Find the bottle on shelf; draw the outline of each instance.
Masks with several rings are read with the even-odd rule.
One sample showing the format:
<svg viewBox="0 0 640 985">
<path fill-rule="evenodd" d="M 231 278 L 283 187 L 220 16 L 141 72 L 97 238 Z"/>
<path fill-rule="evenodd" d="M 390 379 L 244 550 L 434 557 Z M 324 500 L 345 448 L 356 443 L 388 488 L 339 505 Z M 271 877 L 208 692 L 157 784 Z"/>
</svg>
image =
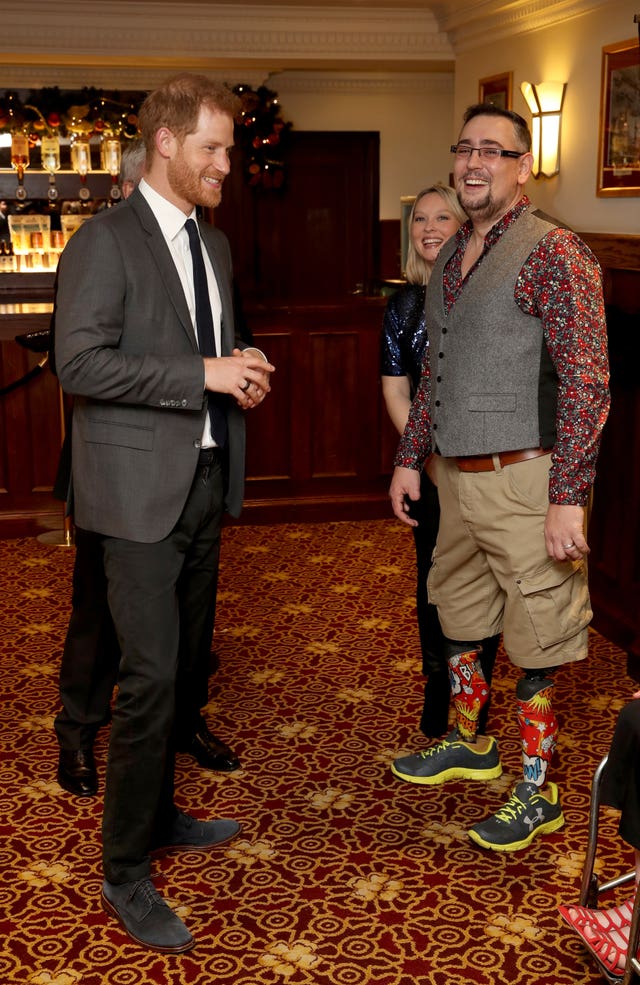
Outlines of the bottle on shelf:
<svg viewBox="0 0 640 985">
<path fill-rule="evenodd" d="M 18 183 L 18 187 L 16 191 L 16 198 L 23 201 L 26 197 L 26 190 L 23 184 L 24 176 L 24 172 L 29 166 L 30 161 L 29 152 L 29 140 L 26 134 L 19 132 L 13 132 L 11 140 L 11 165 L 17 171 Z"/>
</svg>

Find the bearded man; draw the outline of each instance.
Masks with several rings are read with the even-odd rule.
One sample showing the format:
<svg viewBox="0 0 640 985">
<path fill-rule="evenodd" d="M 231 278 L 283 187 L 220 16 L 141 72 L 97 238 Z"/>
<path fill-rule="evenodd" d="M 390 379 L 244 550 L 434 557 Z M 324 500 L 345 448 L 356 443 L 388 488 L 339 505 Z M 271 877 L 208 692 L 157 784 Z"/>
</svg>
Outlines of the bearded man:
<svg viewBox="0 0 640 985">
<path fill-rule="evenodd" d="M 457 144 L 453 146 L 455 189 L 469 220 L 442 248 L 428 284 L 425 309 L 430 341 L 428 359 L 397 454 L 390 492 L 395 515 L 411 526 L 410 501 L 419 498 L 422 463 L 433 451 L 441 515 L 428 590 L 446 637 L 456 726 L 445 740 L 417 754 L 396 760 L 391 769 L 400 780 L 434 786 L 450 780 L 489 781 L 503 773 L 495 737 L 478 735 L 478 715 L 490 696 L 479 658 L 479 641 L 502 631 L 508 658 L 523 672 L 514 694 L 524 773 L 505 805 L 469 829 L 469 838 L 485 849 L 508 852 L 527 848 L 535 837 L 558 830 L 564 823 L 557 785 L 547 777 L 559 733 L 553 707 L 554 669 L 585 658 L 590 609 L 586 564 L 586 520 L 601 434 L 609 408 L 607 344 L 601 272 L 595 257 L 577 235 L 536 211 L 523 190 L 532 170 L 531 137 L 523 117 L 490 104 L 469 107 Z"/>
<path fill-rule="evenodd" d="M 138 187 L 124 203 L 91 219 L 72 237 L 60 260 L 56 301 L 56 366 L 63 389 L 74 396 L 72 506 L 77 527 L 101 536 L 109 605 L 122 654 L 109 748 L 103 812 L 103 905 L 139 944 L 169 954 L 193 947 L 192 934 L 152 886 L 150 854 L 153 850 L 210 849 L 238 834 L 241 825 L 229 820 L 200 821 L 178 810 L 174 802 L 174 745 L 172 735 L 177 675 L 211 644 L 211 600 L 215 598 L 221 523 L 224 509 L 237 516 L 242 504 L 244 476 L 244 411 L 262 403 L 274 368 L 259 350 L 244 346 L 234 333 L 231 254 L 224 234 L 196 220 L 196 206 L 217 207 L 228 170 L 238 100 L 229 89 L 202 76 L 186 74 L 170 79 L 147 97 L 140 111 L 140 127 L 146 150 L 146 171 Z"/>
</svg>

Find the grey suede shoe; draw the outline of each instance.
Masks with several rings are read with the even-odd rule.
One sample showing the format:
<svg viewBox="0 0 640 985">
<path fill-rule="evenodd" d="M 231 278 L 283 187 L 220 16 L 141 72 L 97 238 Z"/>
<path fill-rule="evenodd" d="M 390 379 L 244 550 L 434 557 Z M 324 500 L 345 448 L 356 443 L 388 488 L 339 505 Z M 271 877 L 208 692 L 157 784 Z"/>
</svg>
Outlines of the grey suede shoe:
<svg viewBox="0 0 640 985">
<path fill-rule="evenodd" d="M 176 816 L 169 829 L 158 834 L 153 843 L 152 851 L 161 851 L 174 849 L 193 850 L 204 850 L 225 843 L 241 832 L 241 825 L 234 820 L 226 819 L 207 821 L 200 821 L 185 813 L 180 812 Z"/>
<path fill-rule="evenodd" d="M 138 944 L 163 953 L 181 953 L 192 948 L 195 941 L 182 921 L 171 909 L 156 890 L 149 877 L 117 886 L 104 880 L 101 899 L 105 911 L 119 920 L 131 938 Z"/>
</svg>

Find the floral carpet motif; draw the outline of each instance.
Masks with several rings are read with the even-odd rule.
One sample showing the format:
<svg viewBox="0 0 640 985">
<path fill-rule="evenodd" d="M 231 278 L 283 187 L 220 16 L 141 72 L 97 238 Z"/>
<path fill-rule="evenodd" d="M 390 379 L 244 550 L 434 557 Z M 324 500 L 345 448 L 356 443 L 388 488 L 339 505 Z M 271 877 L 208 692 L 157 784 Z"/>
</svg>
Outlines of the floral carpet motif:
<svg viewBox="0 0 640 985">
<path fill-rule="evenodd" d="M 202 771 L 189 756 L 178 756 L 177 793 L 179 805 L 199 817 L 228 816 L 242 821 L 242 835 L 216 851 L 167 855 L 154 862 L 155 883 L 196 936 L 196 948 L 181 956 L 164 956 L 139 949 L 99 906 L 101 796 L 81 801 L 64 792 L 56 782 L 57 745 L 52 726 L 57 707 L 57 671 L 68 617 L 73 550 L 26 539 L 0 542 L 1 808 L 0 985 L 468 985 L 592 985 L 603 980 L 557 912 L 557 903 L 577 901 L 586 842 L 591 778 L 609 743 L 618 711 L 637 687 L 625 674 L 625 654 L 592 632 L 589 661 L 557 672 L 554 703 L 563 731 L 552 778 L 559 782 L 566 825 L 560 832 L 538 839 L 524 852 L 502 855 L 476 848 L 465 830 L 501 806 L 521 772 L 514 694 L 517 672 L 500 652 L 489 727 L 499 740 L 504 776 L 487 783 L 455 781 L 432 789 L 400 782 L 388 770 L 393 759 L 427 744 L 418 728 L 423 693 L 414 604 L 413 543 L 403 526 L 391 521 L 229 527 L 224 530 L 219 600 L 214 647 L 221 666 L 211 680 L 207 722 L 240 756 L 243 769 L 229 775 Z M 607 877 L 631 867 L 617 836 L 617 816 L 608 811 L 601 827 L 599 863 Z M 103 781 L 109 728 L 101 731 L 95 753 Z"/>
</svg>

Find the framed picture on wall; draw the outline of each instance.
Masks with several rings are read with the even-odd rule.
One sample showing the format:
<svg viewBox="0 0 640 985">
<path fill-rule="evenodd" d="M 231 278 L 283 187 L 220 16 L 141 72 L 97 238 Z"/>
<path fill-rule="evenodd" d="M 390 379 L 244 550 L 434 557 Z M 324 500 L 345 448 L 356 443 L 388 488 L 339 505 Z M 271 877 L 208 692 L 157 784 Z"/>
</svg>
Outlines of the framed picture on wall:
<svg viewBox="0 0 640 985">
<path fill-rule="evenodd" d="M 640 196 L 640 51 L 638 39 L 631 39 L 603 47 L 600 118 L 598 150 L 598 176 L 597 195 L 605 197 L 622 196 Z"/>
<path fill-rule="evenodd" d="M 512 106 L 512 72 L 505 73 L 484 78 L 479 80 L 479 94 L 478 98 L 480 103 L 488 102 L 502 109 L 511 110 Z"/>
</svg>

